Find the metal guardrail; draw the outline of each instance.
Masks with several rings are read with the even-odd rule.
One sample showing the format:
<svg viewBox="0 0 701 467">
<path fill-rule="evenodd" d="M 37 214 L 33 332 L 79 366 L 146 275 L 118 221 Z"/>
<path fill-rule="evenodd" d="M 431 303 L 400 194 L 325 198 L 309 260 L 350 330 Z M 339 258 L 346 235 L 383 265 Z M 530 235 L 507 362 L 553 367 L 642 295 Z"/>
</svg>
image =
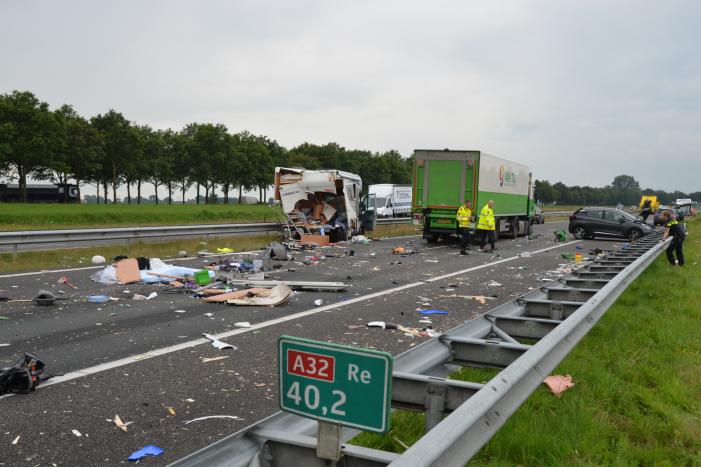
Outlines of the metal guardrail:
<svg viewBox="0 0 701 467">
<path fill-rule="evenodd" d="M 280 230 L 280 225 L 276 223 L 251 223 L 247 224 L 188 225 L 153 227 L 136 227 L 92 229 L 19 231 L 9 232 L 0 232 L 0 246 L 13 246 L 16 252 L 19 245 L 55 243 L 105 241 L 128 241 L 155 238 L 193 236 L 235 235 L 251 233 L 261 233 Z"/>
<path fill-rule="evenodd" d="M 659 242 L 660 233 L 656 232 L 576 270 L 570 274 L 519 297 L 438 337 L 425 342 L 395 357 L 392 386 L 392 404 L 394 408 L 425 412 L 427 433 L 402 455 L 344 444 L 341 466 L 462 466 L 483 446 L 596 323 L 624 290 L 661 252 L 665 245 Z M 316 457 L 316 438 L 317 422 L 287 413 L 280 412 L 173 463 L 172 467 L 230 467 L 325 466 L 327 462 Z M 502 370 L 486 384 L 447 379 L 457 366 L 491 367 Z M 357 430 L 343 429 L 342 439 L 347 442 L 357 434 Z M 533 345 L 522 344 L 519 340 L 538 341 Z"/>
<path fill-rule="evenodd" d="M 170 237 L 238 235 L 242 234 L 261 233 L 280 231 L 281 223 L 249 223 L 247 224 L 220 224 L 186 225 L 147 227 L 137 227 L 86 229 L 40 230 L 0 232 L 0 246 L 11 246 L 17 253 L 20 245 L 106 241 L 135 241 L 147 239 Z M 411 218 L 390 218 L 386 219 L 378 219 L 378 225 L 410 223 Z"/>
</svg>

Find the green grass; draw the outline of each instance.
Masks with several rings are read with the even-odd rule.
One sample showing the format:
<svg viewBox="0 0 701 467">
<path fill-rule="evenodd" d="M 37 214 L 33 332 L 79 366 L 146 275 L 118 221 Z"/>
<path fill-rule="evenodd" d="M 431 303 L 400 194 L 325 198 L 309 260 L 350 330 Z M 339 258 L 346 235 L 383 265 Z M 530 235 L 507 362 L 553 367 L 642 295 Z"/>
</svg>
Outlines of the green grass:
<svg viewBox="0 0 701 467">
<path fill-rule="evenodd" d="M 217 237 L 207 239 L 203 242 L 201 238 L 183 239 L 164 242 L 137 242 L 128 244 L 106 245 L 90 247 L 29 252 L 11 253 L 0 253 L 0 273 L 11 273 L 88 266 L 93 255 L 100 255 L 109 259 L 118 255 L 156 257 L 163 259 L 179 257 L 179 251 L 186 251 L 189 256 L 203 250 L 214 252 L 220 247 L 227 247 L 232 248 L 236 251 L 245 251 L 259 249 L 274 241 L 281 241 L 281 236 L 272 232 L 268 234 L 251 236 Z M 381 225 L 369 236 L 376 237 L 389 237 L 416 234 L 416 228 L 410 225 Z"/>
<path fill-rule="evenodd" d="M 185 205 L 149 204 L 135 205 L 49 204 L 34 204 L 0 203 L 0 230 L 6 231 L 42 229 L 76 228 L 164 225 L 224 223 L 270 222 L 276 220 L 275 213 L 268 205 Z"/>
<path fill-rule="evenodd" d="M 701 222 L 695 218 L 688 224 L 692 234 L 685 242 L 687 265 L 683 268 L 670 268 L 663 255 L 634 282 L 552 374 L 572 374 L 576 386 L 557 398 L 542 384 L 472 461 L 470 465 L 510 466 L 613 465 L 642 465 L 701 466 L 701 311 L 695 296 L 701 288 L 701 238 L 695 235 Z M 405 449 L 393 439 L 410 444 L 420 437 L 424 415 L 395 411 L 392 431 L 384 437 L 365 433 L 354 439 L 357 444 L 401 452 Z M 493 372 L 466 368 L 454 374 L 453 378 L 482 382 L 493 376 Z"/>
</svg>

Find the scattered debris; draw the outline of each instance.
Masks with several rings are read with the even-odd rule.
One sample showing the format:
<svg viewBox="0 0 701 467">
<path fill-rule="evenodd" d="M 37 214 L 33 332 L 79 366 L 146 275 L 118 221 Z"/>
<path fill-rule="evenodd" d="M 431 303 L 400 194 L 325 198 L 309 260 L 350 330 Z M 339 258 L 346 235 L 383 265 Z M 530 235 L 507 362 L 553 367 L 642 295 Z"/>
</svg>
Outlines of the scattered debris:
<svg viewBox="0 0 701 467">
<path fill-rule="evenodd" d="M 490 280 L 489 282 L 484 285 L 487 285 L 489 287 L 501 287 L 502 285 L 502 284 L 497 282 L 493 280 Z"/>
<path fill-rule="evenodd" d="M 119 428 L 125 432 L 127 432 L 128 431 L 127 424 L 123 423 L 123 422 L 119 416 L 120 415 L 115 415 L 114 419 L 113 420 L 115 425 Z"/>
<path fill-rule="evenodd" d="M 397 324 L 387 323 L 383 321 L 371 321 L 373 322 L 368 322 L 366 326 L 369 327 L 376 327 L 384 329 L 397 329 Z"/>
<path fill-rule="evenodd" d="M 75 429 L 72 429 L 72 433 L 76 436 L 78 437 L 82 437 L 82 436 L 81 432 Z"/>
<path fill-rule="evenodd" d="M 201 362 L 204 363 L 220 360 L 226 359 L 230 357 L 228 356 L 220 356 L 218 357 L 206 358 L 202 358 Z"/>
<path fill-rule="evenodd" d="M 201 421 L 211 419 L 225 419 L 242 420 L 246 420 L 244 419 L 236 416 L 226 415 L 214 415 L 210 416 L 206 416 L 193 419 L 185 422 L 186 425 L 197 421 Z"/>
<path fill-rule="evenodd" d="M 251 323 L 247 321 L 243 322 L 240 322 L 234 323 L 234 326 L 240 328 L 249 328 L 251 327 Z"/>
<path fill-rule="evenodd" d="M 174 310 L 175 313 L 186 313 L 186 310 L 178 309 L 180 310 Z"/>
<path fill-rule="evenodd" d="M 135 258 L 128 258 L 117 262 L 116 265 L 116 275 L 119 283 L 124 284 L 139 282 L 141 278 L 138 260 Z"/>
<path fill-rule="evenodd" d="M 69 287 L 73 289 L 77 290 L 78 288 L 70 282 L 70 281 L 66 276 L 62 276 L 57 280 L 57 284 L 64 284 Z"/>
<path fill-rule="evenodd" d="M 238 350 L 238 348 L 237 347 L 230 344 L 225 343 L 216 338 L 216 337 L 209 334 L 204 333 L 203 336 L 211 341 L 212 341 L 212 345 L 216 348 L 220 350 L 227 349 Z"/>
<path fill-rule="evenodd" d="M 205 316 L 211 319 L 215 319 L 215 317 L 213 313 L 209 312 L 208 313 L 204 313 L 203 316 Z"/>
<path fill-rule="evenodd" d="M 257 288 L 272 288 L 283 283 L 293 290 L 312 290 L 335 291 L 343 291 L 347 289 L 347 284 L 340 282 L 296 281 L 262 280 L 241 279 L 233 278 L 230 274 L 220 272 L 217 277 L 220 278 L 228 278 L 227 283 L 233 286 L 243 286 Z"/>
<path fill-rule="evenodd" d="M 152 292 L 147 296 L 146 296 L 139 294 L 134 294 L 133 299 L 133 300 L 140 301 L 147 301 L 157 297 L 158 294 L 156 292 Z"/>
<path fill-rule="evenodd" d="M 21 436 L 22 435 L 18 435 L 11 443 L 13 445 L 17 445 L 18 442 Z"/>
<path fill-rule="evenodd" d="M 91 260 L 92 264 L 97 265 L 105 264 L 105 260 L 106 261 L 104 257 L 99 255 L 94 255 Z"/>
<path fill-rule="evenodd" d="M 128 461 L 137 461 L 146 456 L 158 456 L 164 453 L 164 450 L 157 446 L 153 445 L 147 445 L 141 449 L 134 452 L 128 457 Z"/>
<path fill-rule="evenodd" d="M 273 306 L 279 305 L 288 301 L 293 291 L 283 283 L 281 283 L 269 290 L 267 289 L 253 293 L 249 293 L 242 297 L 227 300 L 228 304 L 241 306 L 246 305 Z M 255 289 L 247 289 L 251 291 Z"/>
<path fill-rule="evenodd" d="M 317 306 L 321 306 L 323 304 L 323 300 L 322 299 L 318 299 L 314 301 L 314 305 Z"/>
<path fill-rule="evenodd" d="M 549 388 L 553 394 L 559 397 L 563 392 L 575 386 L 572 380 L 572 375 L 552 375 L 545 378 L 544 382 Z"/>
<path fill-rule="evenodd" d="M 45 374 L 45 363 L 35 355 L 25 352 L 24 356 L 19 358 L 12 367 L 0 369 L 0 395 L 7 393 L 29 393 L 35 390 L 38 384 L 50 378 L 53 375 Z"/>
<path fill-rule="evenodd" d="M 172 407 L 168 407 L 168 411 L 169 415 L 174 416 L 176 415 L 176 410 Z"/>
</svg>

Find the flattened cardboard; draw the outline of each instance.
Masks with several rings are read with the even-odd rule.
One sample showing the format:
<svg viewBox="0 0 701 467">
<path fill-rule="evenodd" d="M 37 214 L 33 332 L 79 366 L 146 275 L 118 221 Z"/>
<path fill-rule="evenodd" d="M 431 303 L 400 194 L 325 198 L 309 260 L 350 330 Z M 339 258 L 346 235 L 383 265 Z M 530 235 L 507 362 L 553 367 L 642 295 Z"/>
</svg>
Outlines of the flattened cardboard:
<svg viewBox="0 0 701 467">
<path fill-rule="evenodd" d="M 271 289 L 261 288 L 251 288 L 227 293 L 210 296 L 204 299 L 203 301 L 209 303 L 221 303 L 226 302 L 231 299 L 238 299 L 249 296 L 249 294 L 258 295 L 269 295 Z"/>
<path fill-rule="evenodd" d="M 305 245 L 303 244 L 310 243 L 314 243 L 320 246 L 330 246 L 330 241 L 329 236 L 323 235 L 300 235 L 300 244 Z"/>
<path fill-rule="evenodd" d="M 116 275 L 118 280 L 120 284 L 127 284 L 141 281 L 141 277 L 138 262 L 136 258 L 130 258 L 118 262 L 116 265 Z"/>
</svg>

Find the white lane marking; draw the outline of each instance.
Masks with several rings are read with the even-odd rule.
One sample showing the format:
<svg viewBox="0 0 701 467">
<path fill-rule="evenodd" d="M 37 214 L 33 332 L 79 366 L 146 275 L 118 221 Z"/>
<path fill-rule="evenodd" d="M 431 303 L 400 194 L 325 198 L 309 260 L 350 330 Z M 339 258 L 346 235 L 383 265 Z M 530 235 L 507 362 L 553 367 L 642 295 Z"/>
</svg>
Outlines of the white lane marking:
<svg viewBox="0 0 701 467">
<path fill-rule="evenodd" d="M 323 306 L 255 324 L 248 328 L 239 328 L 214 335 L 217 339 L 221 339 L 257 330 L 327 311 L 343 307 L 375 298 L 456 276 L 522 258 L 520 255 L 510 257 L 424 280 L 392 288 L 333 304 Z M 79 370 L 55 377 L 37 387 L 39 388 L 46 387 L 119 367 L 151 358 L 194 347 L 198 345 L 211 342 L 205 338 L 198 339 L 146 352 L 142 354 L 132 356 Z M 532 255 L 580 242 L 579 240 L 558 244 L 542 249 L 528 252 Z"/>
</svg>

